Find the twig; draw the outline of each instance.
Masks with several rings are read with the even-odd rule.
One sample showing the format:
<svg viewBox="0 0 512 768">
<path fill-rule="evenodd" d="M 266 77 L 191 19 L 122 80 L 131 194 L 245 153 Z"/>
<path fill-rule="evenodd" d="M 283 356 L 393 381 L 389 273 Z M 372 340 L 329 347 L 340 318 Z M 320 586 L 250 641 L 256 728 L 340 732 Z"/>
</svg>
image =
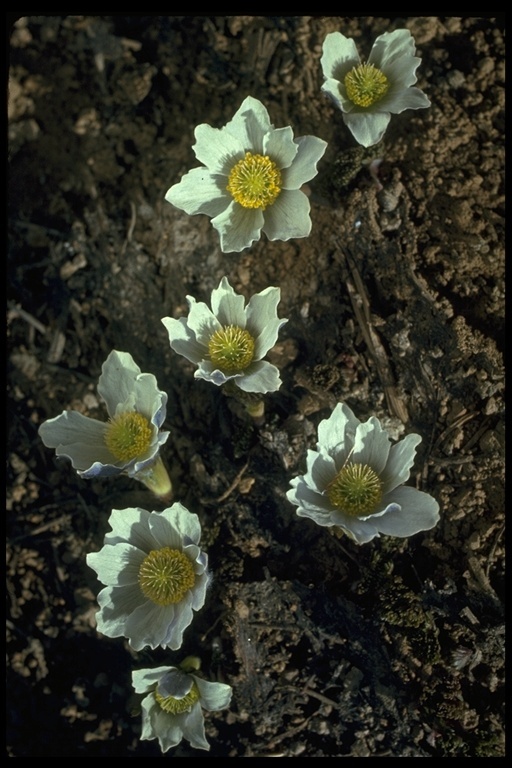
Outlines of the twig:
<svg viewBox="0 0 512 768">
<path fill-rule="evenodd" d="M 247 461 L 228 488 L 217 498 L 205 499 L 201 499 L 201 502 L 205 504 L 211 504 L 218 503 L 222 502 L 227 499 L 236 488 L 240 482 L 244 473 L 248 467 L 249 462 Z"/>
<path fill-rule="evenodd" d="M 363 282 L 354 261 L 337 243 L 336 248 L 341 257 L 345 272 L 344 277 L 352 307 L 368 350 L 373 358 L 381 381 L 389 410 L 405 424 L 409 421 L 409 417 L 405 403 L 398 393 L 385 349 L 371 322 L 369 299 Z"/>
<path fill-rule="evenodd" d="M 45 335 L 47 332 L 47 328 L 37 319 L 32 315 L 20 307 L 15 305 L 10 304 L 7 315 L 7 322 L 9 323 L 12 319 L 19 318 L 30 324 L 32 326 L 42 334 Z"/>
</svg>

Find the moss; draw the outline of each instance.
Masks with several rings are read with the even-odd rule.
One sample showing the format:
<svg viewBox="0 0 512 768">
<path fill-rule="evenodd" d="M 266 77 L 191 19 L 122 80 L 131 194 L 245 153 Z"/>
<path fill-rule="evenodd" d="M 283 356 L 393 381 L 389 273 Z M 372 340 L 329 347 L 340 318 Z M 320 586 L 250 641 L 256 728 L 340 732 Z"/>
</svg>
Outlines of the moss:
<svg viewBox="0 0 512 768">
<path fill-rule="evenodd" d="M 478 740 L 475 746 L 474 757 L 501 757 L 505 756 L 505 747 L 503 734 L 499 733 L 490 733 L 487 731 L 478 730 L 477 733 Z"/>
<path fill-rule="evenodd" d="M 440 660 L 440 648 L 438 638 L 438 630 L 430 612 L 424 609 L 420 597 L 404 584 L 403 580 L 397 576 L 389 576 L 383 590 L 381 585 L 379 601 L 380 615 L 387 626 L 388 633 L 392 638 L 394 630 L 398 630 L 404 637 L 414 656 L 423 664 L 431 664 Z"/>
</svg>

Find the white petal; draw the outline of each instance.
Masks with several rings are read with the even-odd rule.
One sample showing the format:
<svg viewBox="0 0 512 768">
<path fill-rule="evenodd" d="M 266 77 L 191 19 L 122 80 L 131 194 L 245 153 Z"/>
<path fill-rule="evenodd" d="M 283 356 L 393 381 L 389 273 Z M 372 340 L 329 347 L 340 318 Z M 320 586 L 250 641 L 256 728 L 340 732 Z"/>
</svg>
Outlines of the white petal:
<svg viewBox="0 0 512 768">
<path fill-rule="evenodd" d="M 344 112 L 351 112 L 354 108 L 354 104 L 350 101 L 346 95 L 346 90 L 344 84 L 338 80 L 331 79 L 325 81 L 321 88 L 322 92 L 326 93 L 338 108 Z"/>
<path fill-rule="evenodd" d="M 207 360 L 200 363 L 197 370 L 193 373 L 195 378 L 202 379 L 211 382 L 217 386 L 221 386 L 231 379 L 236 379 L 242 377 L 244 373 L 225 374 L 217 368 L 209 361 Z"/>
<path fill-rule="evenodd" d="M 190 513 L 181 503 L 176 502 L 169 508 L 163 510 L 160 514 L 168 520 L 170 524 L 174 527 L 182 538 L 187 538 L 195 544 L 199 544 L 201 533 L 201 528 L 198 516 L 194 513 Z"/>
<path fill-rule="evenodd" d="M 222 683 L 210 682 L 196 676 L 192 675 L 199 689 L 201 706 L 208 711 L 219 711 L 229 706 L 233 692 L 231 686 Z"/>
<path fill-rule="evenodd" d="M 383 499 L 383 502 L 393 503 L 401 506 L 400 510 L 394 508 L 383 516 L 376 518 L 375 523 L 381 533 L 398 537 L 407 537 L 425 530 L 429 530 L 435 526 L 439 520 L 439 506 L 436 500 L 430 495 L 408 486 L 402 486 L 395 489 Z"/>
<path fill-rule="evenodd" d="M 334 409 L 330 417 L 320 422 L 318 426 L 318 437 L 317 448 L 325 450 L 329 455 L 336 459 L 340 458 L 342 464 L 345 460 L 347 455 L 352 448 L 356 430 L 360 422 L 348 406 L 343 403 L 338 403 Z"/>
<path fill-rule="evenodd" d="M 181 551 L 183 542 L 181 537 L 169 520 L 167 515 L 160 513 L 152 513 L 148 519 L 148 526 L 155 543 L 153 549 L 158 549 L 166 547 Z"/>
<path fill-rule="evenodd" d="M 244 391 L 263 394 L 276 391 L 281 387 L 281 380 L 278 368 L 267 361 L 261 360 L 251 364 L 243 376 L 235 379 L 235 384 Z"/>
<path fill-rule="evenodd" d="M 274 161 L 279 169 L 285 169 L 289 167 L 297 154 L 298 148 L 293 138 L 293 130 L 290 126 L 271 130 L 264 138 L 263 150 L 263 154 L 269 156 L 272 161 Z"/>
<path fill-rule="evenodd" d="M 387 66 L 399 60 L 407 59 L 415 54 L 415 41 L 408 29 L 398 29 L 391 32 L 387 32 L 377 37 L 373 45 L 370 55 L 367 62 L 380 69 L 385 71 Z"/>
<path fill-rule="evenodd" d="M 212 219 L 212 224 L 219 233 L 221 242 L 221 249 L 224 253 L 231 252 L 239 252 L 250 246 L 255 240 L 259 240 L 261 231 L 264 221 L 263 214 L 260 209 L 252 209 L 244 208 L 233 200 L 230 205 L 221 213 Z"/>
<path fill-rule="evenodd" d="M 96 615 L 97 629 L 100 633 L 113 638 L 121 636 L 126 636 L 126 622 L 128 618 L 144 601 L 144 597 L 139 587 L 130 586 L 128 587 L 112 587 L 108 586 L 99 592 L 97 599 L 100 609 Z"/>
<path fill-rule="evenodd" d="M 288 319 L 281 319 L 277 318 L 268 322 L 258 335 L 252 334 L 255 341 L 254 360 L 256 361 L 264 357 L 269 350 L 274 346 L 277 340 L 280 328 L 288 322 Z"/>
<path fill-rule="evenodd" d="M 331 519 L 330 515 L 327 515 L 317 508 L 300 505 L 296 510 L 297 516 L 310 519 L 318 525 L 322 527 L 333 527 L 335 523 Z"/>
<path fill-rule="evenodd" d="M 133 383 L 134 406 L 134 410 L 147 418 L 155 427 L 159 428 L 165 419 L 166 413 L 167 397 L 166 393 L 158 389 L 157 381 L 154 375 L 149 373 L 141 373 Z"/>
<path fill-rule="evenodd" d="M 400 505 L 389 501 L 389 496 L 385 496 L 377 506 L 377 509 L 370 514 L 365 516 L 363 515 L 357 519 L 364 521 L 371 520 L 375 523 L 378 518 L 382 517 L 391 513 L 395 513 L 400 512 Z"/>
<path fill-rule="evenodd" d="M 74 468 L 82 472 L 89 470 L 95 462 L 98 470 L 93 474 L 98 475 L 102 474 L 100 465 L 116 465 L 116 459 L 107 448 L 105 442 L 106 424 L 102 422 L 89 418 L 75 411 L 65 411 L 58 416 L 44 422 L 39 429 L 39 434 L 43 442 L 47 447 L 56 449 L 56 456 L 63 456 L 70 459 Z M 112 467 L 113 471 L 109 474 L 118 474 L 123 470 Z"/>
<path fill-rule="evenodd" d="M 346 73 L 350 69 L 360 64 L 360 58 L 354 40 L 346 37 L 339 32 L 332 32 L 327 35 L 323 44 L 323 53 L 321 59 L 321 66 L 323 71 L 324 77 L 340 80 Z"/>
<path fill-rule="evenodd" d="M 297 154 L 291 166 L 283 170 L 282 177 L 284 190 L 298 189 L 305 183 L 313 178 L 317 175 L 317 163 L 324 154 L 328 143 L 314 136 L 305 136 L 296 139 L 296 143 L 298 150 Z"/>
<path fill-rule="evenodd" d="M 157 722 L 160 715 L 163 711 L 156 701 L 153 691 L 147 696 L 145 697 L 141 703 L 142 727 L 140 740 L 152 740 L 157 738 L 157 733 L 155 729 L 155 725 Z M 175 743 L 179 743 L 181 739 L 181 732 L 178 739 Z"/>
<path fill-rule="evenodd" d="M 247 322 L 246 327 L 255 340 L 254 360 L 259 360 L 274 346 L 277 340 L 279 330 L 288 320 L 277 318 L 277 306 L 280 300 L 280 288 L 274 287 L 270 287 L 252 296 L 247 306 L 246 311 Z"/>
<path fill-rule="evenodd" d="M 379 531 L 376 525 L 370 519 L 366 520 L 361 520 L 357 518 L 349 516 L 337 511 L 334 517 L 337 521 L 336 524 L 341 528 L 359 545 L 364 544 L 379 536 Z"/>
<path fill-rule="evenodd" d="M 197 364 L 204 358 L 207 353 L 207 348 L 203 345 L 198 343 L 194 334 L 188 326 L 186 318 L 175 319 L 170 317 L 166 317 L 161 319 L 168 333 L 171 348 L 177 353 L 183 356 L 190 361 Z"/>
<path fill-rule="evenodd" d="M 187 296 L 187 300 L 189 304 L 189 314 L 187 320 L 187 324 L 189 329 L 195 336 L 197 343 L 203 347 L 206 352 L 211 337 L 216 331 L 221 329 L 221 324 L 209 308 L 204 302 L 198 302 L 191 296 Z"/>
<path fill-rule="evenodd" d="M 128 353 L 113 351 L 102 366 L 102 372 L 98 384 L 98 391 L 100 395 L 106 402 L 108 414 L 112 417 L 123 411 L 134 410 L 143 415 L 156 427 L 160 427 L 165 419 L 167 399 L 167 394 L 159 389 L 154 375 L 149 373 L 142 373 Z"/>
<path fill-rule="evenodd" d="M 390 441 L 388 433 L 383 429 L 379 421 L 374 417 L 370 417 L 367 422 L 358 425 L 354 441 L 354 450 L 350 457 L 350 461 L 356 464 L 368 465 L 380 476 L 386 465 L 390 448 Z"/>
<path fill-rule="evenodd" d="M 122 542 L 131 544 L 147 554 L 155 547 L 155 542 L 149 531 L 148 520 L 151 513 L 142 508 L 127 508 L 122 510 L 113 509 L 108 521 L 112 531 L 107 533 L 104 538 L 105 543 L 110 545 Z"/>
<path fill-rule="evenodd" d="M 149 471 L 151 467 L 154 463 L 158 454 L 160 446 L 165 443 L 170 433 L 168 432 L 158 432 L 156 435 L 156 439 L 153 439 L 150 447 L 146 453 L 136 458 L 124 466 L 124 471 L 129 477 L 136 478 L 145 472 Z"/>
<path fill-rule="evenodd" d="M 307 463 L 308 471 L 303 477 L 305 483 L 313 490 L 319 493 L 323 493 L 331 482 L 335 479 L 337 472 L 335 463 L 332 457 L 326 453 L 307 450 Z"/>
<path fill-rule="evenodd" d="M 105 464 L 101 462 L 93 462 L 87 470 L 83 471 L 77 469 L 77 474 L 84 479 L 89 479 L 99 477 L 114 477 L 124 473 L 127 465 L 123 465 L 117 466 L 113 464 Z M 81 455 L 85 456 L 85 452 Z M 66 456 L 66 454 L 62 454 L 62 456 Z"/>
<path fill-rule="evenodd" d="M 233 166 L 244 156 L 245 150 L 244 143 L 224 128 L 216 129 L 206 124 L 196 126 L 194 134 L 197 142 L 192 147 L 198 160 L 205 165 L 211 174 L 220 174 L 224 176 L 228 176 Z M 224 188 L 226 185 L 226 180 L 224 180 Z"/>
<path fill-rule="evenodd" d="M 141 739 L 150 739 L 157 738 L 161 750 L 164 754 L 170 749 L 174 747 L 182 741 L 183 736 L 178 717 L 164 711 L 155 700 L 154 695 L 151 696 L 156 705 L 151 707 L 146 715 L 146 719 L 149 719 L 149 726 L 147 729 L 143 728 Z M 143 703 L 143 725 L 144 727 L 144 705 L 145 699 Z"/>
<path fill-rule="evenodd" d="M 296 488 L 295 501 L 292 493 L 288 492 L 287 497 L 292 503 L 298 503 L 297 516 L 308 517 L 321 526 L 328 527 L 337 526 L 347 533 L 358 544 L 366 543 L 379 535 L 379 530 L 375 519 L 376 515 L 369 516 L 365 518 L 359 518 L 351 516 L 331 505 L 327 496 L 318 494 L 305 484 L 299 483 Z"/>
<path fill-rule="evenodd" d="M 180 669 L 174 667 L 167 670 L 158 682 L 156 692 L 161 696 L 165 698 L 172 696 L 179 699 L 183 699 L 191 690 L 194 684 L 194 678 L 189 674 Z"/>
<path fill-rule="evenodd" d="M 383 137 L 390 120 L 390 113 L 374 112 L 373 113 L 367 112 L 364 113 L 358 112 L 343 113 L 343 120 L 351 132 L 358 143 L 365 147 L 373 146 L 379 142 Z"/>
<path fill-rule="evenodd" d="M 229 205 L 231 197 L 226 188 L 226 177 L 212 175 L 205 167 L 193 169 L 183 176 L 180 182 L 170 187 L 165 196 L 166 201 L 190 215 L 203 214 L 213 217 L 217 215 Z"/>
<path fill-rule="evenodd" d="M 169 648 L 173 650 L 179 649 L 183 642 L 183 634 L 186 628 L 192 623 L 193 617 L 193 613 L 190 596 L 186 596 L 175 608 L 175 613 L 173 621 L 168 625 L 166 633 L 160 644 L 164 649 Z"/>
<path fill-rule="evenodd" d="M 382 109 L 393 114 L 399 114 L 408 109 L 420 109 L 430 107 L 430 102 L 426 95 L 419 89 L 415 87 L 409 87 L 388 95 L 383 100 Z M 380 102 L 377 106 L 381 107 Z"/>
<path fill-rule="evenodd" d="M 118 403 L 124 403 L 132 393 L 134 383 L 141 370 L 136 364 L 129 353 L 121 352 L 115 350 L 111 352 L 102 366 L 102 371 L 98 383 L 98 392 L 105 402 L 109 416 L 115 416 Z"/>
<path fill-rule="evenodd" d="M 190 561 L 196 574 L 203 573 L 204 571 L 204 566 L 203 559 L 206 553 L 202 553 L 198 545 L 191 543 L 188 537 L 183 537 L 182 551 Z"/>
<path fill-rule="evenodd" d="M 96 572 L 99 580 L 106 586 L 119 586 L 138 585 L 138 578 L 140 567 L 145 557 L 145 553 L 131 544 L 120 543 L 113 546 L 109 545 L 103 547 L 99 552 L 86 554 L 86 563 Z"/>
<path fill-rule="evenodd" d="M 328 498 L 310 487 L 304 482 L 303 477 L 298 477 L 291 481 L 292 488 L 286 494 L 289 501 L 307 512 L 310 517 L 317 514 L 323 521 L 319 524 L 329 526 L 334 524 L 331 519 L 333 507 Z M 302 513 L 297 509 L 297 515 Z"/>
<path fill-rule="evenodd" d="M 250 151 L 254 153 L 263 154 L 263 141 L 265 136 L 272 128 L 268 112 L 264 105 L 258 100 L 249 95 L 243 102 L 231 121 L 226 124 L 225 129 L 239 140 L 245 150 Z"/>
<path fill-rule="evenodd" d="M 421 63 L 421 59 L 414 56 L 405 56 L 386 65 L 384 73 L 390 84 L 390 89 L 382 100 L 384 102 L 393 91 L 400 90 L 412 86 L 417 82 L 416 71 Z"/>
<path fill-rule="evenodd" d="M 410 471 L 415 459 L 416 447 L 421 443 L 422 439 L 418 434 L 410 434 L 391 447 L 386 465 L 380 476 L 383 486 L 383 494 L 385 495 L 398 486 L 404 483 L 409 479 Z"/>
<path fill-rule="evenodd" d="M 196 611 L 203 607 L 206 597 L 206 592 L 210 582 L 210 575 L 205 572 L 197 575 L 195 584 L 190 593 L 190 605 L 191 609 Z M 206 558 L 206 566 L 207 564 L 207 557 L 203 552 L 202 555 L 198 560 L 202 558 Z M 201 570 L 202 567 L 196 563 L 196 570 Z"/>
<path fill-rule="evenodd" d="M 309 201 L 305 194 L 299 190 L 289 190 L 283 189 L 274 203 L 265 209 L 263 229 L 269 240 L 281 240 L 285 241 L 294 238 L 307 237 L 311 232 L 310 206 Z"/>
<path fill-rule="evenodd" d="M 39 434 L 46 447 L 55 448 L 62 445 L 73 444 L 83 439 L 90 445 L 100 444 L 104 443 L 104 437 L 106 429 L 106 424 L 102 422 L 87 417 L 75 411 L 64 411 L 59 415 L 51 419 L 45 421 L 39 428 Z"/>
<path fill-rule="evenodd" d="M 174 668 L 167 665 L 150 669 L 148 668 L 132 671 L 132 684 L 135 692 L 141 694 L 154 689 L 163 675 Z"/>
<path fill-rule="evenodd" d="M 200 704 L 198 701 L 192 708 L 189 713 L 184 713 L 178 716 L 180 725 L 184 738 L 188 740 L 193 748 L 200 749 L 209 750 L 210 746 L 205 737 L 204 718 Z"/>
<path fill-rule="evenodd" d="M 211 299 L 212 311 L 222 326 L 233 325 L 245 329 L 246 325 L 245 300 L 244 296 L 237 294 L 229 283 L 227 277 L 223 277 L 218 287 L 212 290 Z"/>
<path fill-rule="evenodd" d="M 153 650 L 159 646 L 165 647 L 169 632 L 169 626 L 175 622 L 177 613 L 181 604 L 165 606 L 158 606 L 145 598 L 144 602 L 127 615 L 123 635 L 127 637 L 133 649 L 139 651 L 148 645 Z M 180 642 L 175 648 L 181 646 L 181 635 Z"/>
</svg>

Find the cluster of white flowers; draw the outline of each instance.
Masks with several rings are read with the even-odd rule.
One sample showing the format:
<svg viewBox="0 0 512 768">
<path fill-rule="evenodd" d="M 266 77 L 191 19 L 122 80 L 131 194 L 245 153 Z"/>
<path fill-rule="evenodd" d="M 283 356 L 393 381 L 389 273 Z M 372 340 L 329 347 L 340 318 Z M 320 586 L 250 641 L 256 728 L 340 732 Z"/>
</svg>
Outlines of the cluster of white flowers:
<svg viewBox="0 0 512 768">
<path fill-rule="evenodd" d="M 307 237 L 311 232 L 310 203 L 302 187 L 317 175 L 317 165 L 326 151 L 327 142 L 312 135 L 295 138 L 291 127 L 275 128 L 264 104 L 248 95 L 230 121 L 220 129 L 204 124 L 196 126 L 194 152 L 201 166 L 191 170 L 169 189 L 164 199 L 188 214 L 206 214 L 219 234 L 222 252 L 238 252 L 251 246 L 264 233 L 270 241 Z M 125 637 L 135 653 L 146 648 L 179 650 L 195 612 L 203 607 L 210 578 L 207 555 L 200 549 L 201 528 L 198 517 L 178 502 L 160 512 L 134 507 L 112 511 L 102 549 L 86 556 L 103 587 L 98 594 L 97 631 L 111 638 Z M 317 450 L 307 451 L 307 473 L 292 480 L 287 496 L 300 516 L 345 533 L 359 545 L 383 534 L 404 537 L 435 527 L 440 515 L 437 502 L 424 492 L 405 486 L 421 437 L 412 433 L 393 446 L 376 417 L 362 424 L 345 404 L 339 403 L 330 416 L 319 424 Z M 142 372 L 129 353 L 114 350 L 103 364 L 97 390 L 107 406 L 108 421 L 99 421 L 69 409 L 43 423 L 38 431 L 45 445 L 67 459 L 83 479 L 124 475 L 142 482 L 162 500 L 170 500 L 172 485 L 159 452 L 171 433 L 162 429 L 166 416 L 167 394 L 159 389 L 154 375 Z M 279 331 L 288 320 L 277 315 L 281 289 L 270 286 L 248 299 L 236 293 L 225 275 L 211 293 L 210 306 L 188 295 L 188 318 L 162 317 L 172 349 L 196 366 L 194 377 L 224 387 L 226 393 L 239 397 L 254 418 L 262 417 L 262 395 L 277 391 L 282 384 L 278 368 L 264 358 L 277 342 Z M 429 100 L 414 84 L 419 63 L 410 31 L 402 29 L 377 37 L 367 63 L 361 63 L 354 41 L 337 32 L 326 35 L 321 63 L 325 81 L 322 88 L 343 112 L 343 120 L 357 141 L 368 148 L 382 139 L 392 114 L 430 106 Z M 186 738 L 194 748 L 207 749 L 203 710 L 215 711 L 230 706 L 231 686 L 205 680 L 199 675 L 200 661 L 189 656 L 178 665 L 135 670 L 132 679 L 135 692 L 142 695 L 142 739 L 157 739 L 163 753 Z"/>
<path fill-rule="evenodd" d="M 324 155 L 328 143 L 314 136 L 294 138 L 292 127 L 274 128 L 265 105 L 249 95 L 243 102 L 231 120 L 220 130 L 204 123 L 195 128 L 194 154 L 202 166 L 192 169 L 167 191 L 166 200 L 189 215 L 204 214 L 210 217 L 213 227 L 219 232 L 222 252 L 239 252 L 252 245 L 264 232 L 270 241 L 307 237 L 311 232 L 310 204 L 301 187 L 316 176 L 318 162 Z M 362 63 L 354 41 L 339 32 L 329 33 L 324 40 L 321 66 L 325 81 L 322 89 L 343 113 L 343 120 L 358 143 L 366 147 L 377 144 L 383 137 L 392 114 L 429 107 L 431 102 L 419 88 L 413 87 L 417 80 L 416 71 L 422 59 L 415 56 L 415 42 L 409 30 L 399 29 L 376 38 L 367 63 Z"/>
<path fill-rule="evenodd" d="M 140 508 L 113 510 L 109 520 L 111 532 L 106 534 L 103 548 L 97 553 L 87 554 L 87 561 L 105 587 L 98 595 L 99 611 L 96 618 L 98 631 L 109 637 L 126 637 L 134 650 L 139 651 L 146 647 L 177 650 L 182 646 L 184 630 L 191 624 L 194 612 L 203 607 L 210 576 L 207 570 L 207 556 L 199 547 L 201 529 L 198 517 L 178 502 L 161 512 L 149 512 Z M 202 709 L 219 710 L 229 706 L 232 690 L 229 685 L 204 681 L 200 676 L 185 673 L 182 669 L 163 667 L 133 671 L 133 683 L 136 693 L 151 693 L 142 701 L 143 725 L 141 739 L 158 739 L 163 752 L 178 744 L 184 736 L 195 748 L 210 749 L 205 737 Z M 195 670 L 200 667 L 197 659 Z"/>
</svg>

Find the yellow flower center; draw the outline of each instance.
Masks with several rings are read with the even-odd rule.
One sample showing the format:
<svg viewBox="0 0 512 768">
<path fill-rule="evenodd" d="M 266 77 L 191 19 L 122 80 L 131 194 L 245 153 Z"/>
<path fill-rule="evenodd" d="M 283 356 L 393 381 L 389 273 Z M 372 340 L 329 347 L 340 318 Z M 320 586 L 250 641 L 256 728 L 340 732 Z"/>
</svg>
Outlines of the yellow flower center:
<svg viewBox="0 0 512 768">
<path fill-rule="evenodd" d="M 267 156 L 246 152 L 246 156 L 234 166 L 230 173 L 227 188 L 234 200 L 245 208 L 258 208 L 263 210 L 268 206 L 274 203 L 280 193 L 282 184 L 281 173 L 276 164 Z"/>
<path fill-rule="evenodd" d="M 155 697 L 158 704 L 164 711 L 174 715 L 190 711 L 192 707 L 200 698 L 200 694 L 196 683 L 194 682 L 191 689 L 184 697 L 180 699 L 170 696 L 164 697 L 155 690 Z"/>
<path fill-rule="evenodd" d="M 348 98 L 356 105 L 362 107 L 368 107 L 372 105 L 382 98 L 387 92 L 389 88 L 389 81 L 382 71 L 378 69 L 372 64 L 365 63 L 357 66 L 350 70 L 345 77 L 345 85 Z"/>
<path fill-rule="evenodd" d="M 243 371 L 251 363 L 254 356 L 255 341 L 249 332 L 237 326 L 231 325 L 224 327 L 213 334 L 209 341 L 209 352 L 211 361 L 224 373 L 232 373 L 236 371 Z"/>
<path fill-rule="evenodd" d="M 382 483 L 376 472 L 367 465 L 348 463 L 341 470 L 327 488 L 327 495 L 332 505 L 349 515 L 355 517 L 363 517 L 373 514 L 382 498 Z"/>
<path fill-rule="evenodd" d="M 155 604 L 162 606 L 166 606 L 180 602 L 186 594 L 195 584 L 195 572 L 191 561 L 183 552 L 167 547 L 150 552 L 143 561 L 139 570 L 138 579 L 140 587 L 144 595 Z"/>
<path fill-rule="evenodd" d="M 113 417 L 107 426 L 107 431 L 105 435 L 105 443 L 110 452 L 120 461 L 126 462 L 146 453 L 151 443 L 153 430 L 149 422 L 142 414 L 135 412 L 126 412 Z"/>
</svg>

